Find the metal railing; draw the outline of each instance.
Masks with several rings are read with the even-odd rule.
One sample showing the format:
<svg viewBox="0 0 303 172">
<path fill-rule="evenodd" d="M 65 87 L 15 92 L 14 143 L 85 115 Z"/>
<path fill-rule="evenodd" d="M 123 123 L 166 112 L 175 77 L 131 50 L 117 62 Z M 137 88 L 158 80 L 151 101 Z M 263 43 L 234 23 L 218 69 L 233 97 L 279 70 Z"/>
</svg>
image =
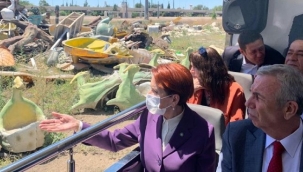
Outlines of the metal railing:
<svg viewBox="0 0 303 172">
<path fill-rule="evenodd" d="M 44 162 L 54 157 L 64 150 L 69 150 L 70 158 L 68 162 L 68 169 L 67 171 L 71 172 L 75 172 L 75 162 L 73 159 L 73 147 L 77 144 L 82 142 L 96 135 L 101 131 L 124 121 L 142 112 L 145 107 L 145 101 L 138 104 L 108 118 L 90 127 L 62 140 L 40 150 L 21 159 L 15 162 L 0 169 L 0 172 L 24 171 L 34 166 Z"/>
</svg>

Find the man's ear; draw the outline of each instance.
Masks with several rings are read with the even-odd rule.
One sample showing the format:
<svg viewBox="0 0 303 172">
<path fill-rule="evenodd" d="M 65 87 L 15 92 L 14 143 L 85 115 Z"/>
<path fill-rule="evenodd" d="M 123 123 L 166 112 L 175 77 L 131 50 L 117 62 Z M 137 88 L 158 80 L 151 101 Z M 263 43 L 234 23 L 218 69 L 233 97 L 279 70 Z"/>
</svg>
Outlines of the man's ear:
<svg viewBox="0 0 303 172">
<path fill-rule="evenodd" d="M 243 56 L 245 53 L 245 51 L 240 48 L 239 49 L 240 52 Z"/>
<path fill-rule="evenodd" d="M 285 109 L 285 113 L 284 117 L 287 121 L 288 120 L 294 116 L 298 114 L 296 114 L 298 109 L 298 104 L 294 101 L 288 101 L 286 104 Z"/>
</svg>

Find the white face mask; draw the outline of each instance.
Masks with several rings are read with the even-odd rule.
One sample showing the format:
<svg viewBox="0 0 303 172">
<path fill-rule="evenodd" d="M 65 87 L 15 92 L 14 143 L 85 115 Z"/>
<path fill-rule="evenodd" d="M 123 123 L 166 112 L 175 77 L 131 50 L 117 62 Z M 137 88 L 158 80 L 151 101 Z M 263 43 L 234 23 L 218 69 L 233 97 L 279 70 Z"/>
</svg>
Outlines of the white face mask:
<svg viewBox="0 0 303 172">
<path fill-rule="evenodd" d="M 147 94 L 146 99 L 146 103 L 147 109 L 148 109 L 150 113 L 160 115 L 164 115 L 166 111 L 167 108 L 171 106 L 170 104 L 168 107 L 160 109 L 159 107 L 160 105 L 160 100 L 167 97 L 172 96 L 170 95 L 166 96 L 161 98 L 150 94 Z"/>
</svg>

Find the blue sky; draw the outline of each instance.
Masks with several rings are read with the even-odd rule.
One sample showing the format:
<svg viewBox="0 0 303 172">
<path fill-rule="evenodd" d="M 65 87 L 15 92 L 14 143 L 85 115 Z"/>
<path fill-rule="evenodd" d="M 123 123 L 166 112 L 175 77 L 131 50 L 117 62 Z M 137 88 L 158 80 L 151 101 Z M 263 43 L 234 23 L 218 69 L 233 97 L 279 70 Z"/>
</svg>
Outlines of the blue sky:
<svg viewBox="0 0 303 172">
<path fill-rule="evenodd" d="M 175 8 L 176 8 L 180 7 L 185 9 L 189 9 L 190 5 L 195 6 L 200 4 L 206 6 L 210 8 L 212 8 L 215 6 L 221 5 L 223 4 L 223 0 L 174 0 Z M 97 6 L 97 5 L 99 1 L 100 6 L 104 6 L 105 2 L 109 5 L 113 6 L 111 5 L 117 4 L 119 7 L 123 0 L 87 0 L 89 5 L 92 6 Z M 160 4 L 163 3 L 165 8 L 167 7 L 168 2 L 170 2 L 171 9 L 173 6 L 173 0 L 148 0 L 154 4 L 158 3 L 159 2 Z M 64 1 L 64 3 L 68 2 L 70 4 L 72 0 L 45 0 L 51 5 L 61 5 Z M 141 1 L 139 0 L 125 0 L 123 1 L 127 1 L 129 5 L 129 7 L 133 7 L 133 4 L 138 3 Z M 82 7 L 85 1 L 86 0 L 73 0 L 74 4 L 76 4 Z M 28 0 L 29 2 L 35 4 L 33 5 L 38 5 L 39 1 L 40 0 Z M 144 1 L 146 0 L 141 0 L 142 3 L 146 2 Z"/>
</svg>

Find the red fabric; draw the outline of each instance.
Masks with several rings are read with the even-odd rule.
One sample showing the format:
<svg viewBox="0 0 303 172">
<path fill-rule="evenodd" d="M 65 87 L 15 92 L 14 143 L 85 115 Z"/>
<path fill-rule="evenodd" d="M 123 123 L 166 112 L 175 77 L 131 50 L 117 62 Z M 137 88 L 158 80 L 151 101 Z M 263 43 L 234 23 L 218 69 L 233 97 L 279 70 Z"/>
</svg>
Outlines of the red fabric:
<svg viewBox="0 0 303 172">
<path fill-rule="evenodd" d="M 213 101 L 211 101 L 209 107 L 220 109 L 224 114 L 225 120 L 225 125 L 226 125 L 230 122 L 241 120 L 245 118 L 245 109 L 246 111 L 245 102 L 245 97 L 243 89 L 237 82 L 232 82 L 227 90 L 228 91 L 226 95 L 226 97 L 223 104 Z M 195 91 L 191 98 L 186 102 L 188 103 L 197 104 L 201 104 L 203 93 L 202 89 Z"/>
<path fill-rule="evenodd" d="M 274 144 L 274 149 L 273 156 L 269 164 L 267 172 L 281 172 L 283 171 L 282 164 L 282 154 L 285 150 L 285 149 L 281 143 L 277 141 L 275 141 Z"/>
</svg>

